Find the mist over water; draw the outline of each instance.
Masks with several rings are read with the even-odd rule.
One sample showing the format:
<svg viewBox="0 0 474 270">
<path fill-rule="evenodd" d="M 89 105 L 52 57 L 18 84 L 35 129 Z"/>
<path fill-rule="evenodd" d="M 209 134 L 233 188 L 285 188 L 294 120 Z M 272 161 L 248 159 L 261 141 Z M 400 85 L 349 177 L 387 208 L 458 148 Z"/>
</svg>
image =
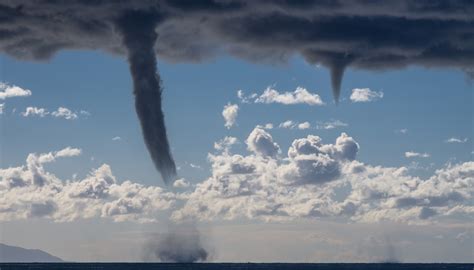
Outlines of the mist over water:
<svg viewBox="0 0 474 270">
<path fill-rule="evenodd" d="M 161 234 L 157 237 L 149 241 L 145 246 L 143 257 L 145 261 L 152 262 L 160 261 L 161 262 L 177 262 L 182 263 L 199 262 L 203 262 L 207 260 L 209 255 L 208 251 L 204 248 L 200 233 L 194 224 L 169 224 L 166 232 Z"/>
</svg>

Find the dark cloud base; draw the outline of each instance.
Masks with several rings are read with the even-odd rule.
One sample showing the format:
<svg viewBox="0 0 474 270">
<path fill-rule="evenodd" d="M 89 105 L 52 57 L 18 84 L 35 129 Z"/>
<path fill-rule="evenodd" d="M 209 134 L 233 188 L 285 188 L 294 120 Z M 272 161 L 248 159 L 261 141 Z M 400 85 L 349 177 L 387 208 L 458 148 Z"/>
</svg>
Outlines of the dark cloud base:
<svg viewBox="0 0 474 270">
<path fill-rule="evenodd" d="M 224 52 L 255 62 L 283 61 L 296 54 L 302 55 L 309 63 L 324 65 L 330 69 L 334 98 L 338 101 L 344 70 L 348 67 L 375 70 L 403 68 L 409 65 L 418 65 L 428 67 L 453 67 L 464 71 L 470 78 L 474 73 L 474 2 L 467 0 L 425 0 L 381 1 L 351 0 L 344 1 L 278 0 L 247 1 L 239 0 L 205 0 L 187 1 L 179 0 L 157 1 L 96 1 L 0 0 L 0 51 L 17 58 L 35 60 L 48 59 L 61 49 L 97 49 L 128 56 L 134 82 L 137 110 L 143 129 L 145 140 L 155 164 L 166 181 L 170 181 L 175 171 L 168 144 L 161 106 L 161 91 L 159 81 L 155 76 L 156 71 L 154 54 L 171 61 L 200 61 Z M 152 22 L 145 23 L 146 18 L 153 18 Z M 146 55 L 150 61 L 142 61 Z M 134 17 L 129 14 L 141 14 Z"/>
</svg>

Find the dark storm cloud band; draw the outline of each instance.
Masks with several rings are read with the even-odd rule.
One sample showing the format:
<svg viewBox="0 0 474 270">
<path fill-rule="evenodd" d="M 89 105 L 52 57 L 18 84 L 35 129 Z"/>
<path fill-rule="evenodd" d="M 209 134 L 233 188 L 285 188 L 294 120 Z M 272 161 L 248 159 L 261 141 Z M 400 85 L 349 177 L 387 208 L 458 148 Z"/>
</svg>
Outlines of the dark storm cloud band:
<svg viewBox="0 0 474 270">
<path fill-rule="evenodd" d="M 160 78 L 156 78 L 155 55 L 173 61 L 199 61 L 223 52 L 256 62 L 286 61 L 291 55 L 300 54 L 310 63 L 324 65 L 330 69 L 334 98 L 338 100 L 344 70 L 348 67 L 375 70 L 402 68 L 412 64 L 428 67 L 454 67 L 462 70 L 472 77 L 474 73 L 474 0 L 427 0 L 383 1 L 349 0 L 345 1 L 277 0 L 267 1 L 217 0 L 121 1 L 52 1 L 0 0 L 0 51 L 18 58 L 39 60 L 48 58 L 61 49 L 97 49 L 128 56 L 134 84 L 137 110 L 141 123 L 146 143 L 156 166 L 167 181 L 173 178 L 175 171 L 168 145 L 161 106 Z"/>
</svg>

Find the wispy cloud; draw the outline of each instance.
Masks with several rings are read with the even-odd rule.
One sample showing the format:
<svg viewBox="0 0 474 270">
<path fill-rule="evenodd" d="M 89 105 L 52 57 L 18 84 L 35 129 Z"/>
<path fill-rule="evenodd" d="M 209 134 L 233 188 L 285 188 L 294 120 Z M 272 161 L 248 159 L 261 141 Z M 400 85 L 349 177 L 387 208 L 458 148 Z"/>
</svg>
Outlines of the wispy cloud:
<svg viewBox="0 0 474 270">
<path fill-rule="evenodd" d="M 444 141 L 447 143 L 465 143 L 469 140 L 466 138 L 462 139 L 454 137 L 452 137 Z"/>
<path fill-rule="evenodd" d="M 50 115 L 56 118 L 62 118 L 68 120 L 74 120 L 78 118 L 80 118 L 79 117 L 78 113 L 74 112 L 71 110 L 65 107 L 60 107 L 56 110 L 50 113 L 46 108 L 36 107 L 31 106 L 26 108 L 24 112 L 21 113 L 22 116 L 27 117 L 44 117 Z M 82 110 L 81 110 L 79 114 L 83 115 L 88 116 L 91 114 L 86 111 Z"/>
<path fill-rule="evenodd" d="M 352 90 L 352 95 L 351 93 L 350 100 L 353 102 L 369 102 L 377 100 L 383 98 L 384 94 L 385 93 L 381 92 L 373 91 L 368 88 L 356 88 Z"/>
<path fill-rule="evenodd" d="M 405 157 L 408 158 L 416 158 L 414 157 L 427 158 L 431 156 L 427 153 L 420 153 L 412 151 L 409 151 L 405 152 Z"/>
<path fill-rule="evenodd" d="M 301 123 L 290 120 L 288 120 L 283 122 L 278 125 L 279 128 L 292 129 L 297 129 L 302 130 L 311 128 L 311 124 L 310 123 L 306 121 Z"/>
<path fill-rule="evenodd" d="M 405 128 L 401 129 L 395 130 L 395 133 L 406 134 L 408 133 L 408 129 Z"/>
<path fill-rule="evenodd" d="M 276 103 L 287 105 L 301 104 L 305 104 L 313 106 L 320 106 L 325 104 L 321 98 L 318 94 L 311 93 L 306 89 L 302 87 L 297 87 L 295 91 L 291 92 L 280 92 L 268 86 L 260 96 L 255 93 L 245 96 L 242 90 L 238 90 L 237 94 L 242 103 L 248 103 L 263 103 L 267 104 Z"/>
<path fill-rule="evenodd" d="M 33 107 L 27 107 L 25 111 L 20 114 L 24 116 L 24 117 L 28 117 L 35 116 L 44 117 L 48 115 L 49 113 L 45 108 Z"/>
<path fill-rule="evenodd" d="M 343 122 L 339 120 L 334 120 L 326 122 L 321 122 L 315 127 L 318 129 L 326 129 L 324 130 L 334 129 L 338 127 L 344 127 L 348 126 L 348 124 Z"/>
<path fill-rule="evenodd" d="M 112 141 L 120 141 L 122 138 L 118 136 L 116 136 L 112 138 Z"/>
<path fill-rule="evenodd" d="M 54 117 L 67 119 L 68 120 L 73 120 L 78 118 L 78 115 L 70 110 L 70 109 L 63 107 L 59 107 L 57 110 L 52 112 L 52 114 Z"/>
</svg>

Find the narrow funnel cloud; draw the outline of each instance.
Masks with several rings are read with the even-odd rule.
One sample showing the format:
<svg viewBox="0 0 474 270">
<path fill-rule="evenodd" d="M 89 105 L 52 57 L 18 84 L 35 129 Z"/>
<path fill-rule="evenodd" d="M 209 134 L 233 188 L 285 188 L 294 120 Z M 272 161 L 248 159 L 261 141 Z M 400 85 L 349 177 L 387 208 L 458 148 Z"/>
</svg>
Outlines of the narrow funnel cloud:
<svg viewBox="0 0 474 270">
<path fill-rule="evenodd" d="M 336 104 L 338 104 L 340 95 L 341 88 L 341 84 L 345 68 L 345 66 L 343 65 L 334 65 L 330 68 L 331 76 L 331 80 L 333 95 Z"/>
<path fill-rule="evenodd" d="M 145 142 L 156 168 L 159 170 L 164 181 L 167 185 L 173 182 L 176 177 L 176 167 L 170 152 L 162 108 L 162 91 L 161 82 L 157 71 L 154 47 L 157 37 L 155 30 L 156 25 L 160 19 L 156 13 L 136 12 L 128 12 L 117 21 L 117 26 L 123 37 L 123 41 L 127 50 L 129 63 L 134 86 L 135 103 L 136 111 L 140 121 Z"/>
</svg>

